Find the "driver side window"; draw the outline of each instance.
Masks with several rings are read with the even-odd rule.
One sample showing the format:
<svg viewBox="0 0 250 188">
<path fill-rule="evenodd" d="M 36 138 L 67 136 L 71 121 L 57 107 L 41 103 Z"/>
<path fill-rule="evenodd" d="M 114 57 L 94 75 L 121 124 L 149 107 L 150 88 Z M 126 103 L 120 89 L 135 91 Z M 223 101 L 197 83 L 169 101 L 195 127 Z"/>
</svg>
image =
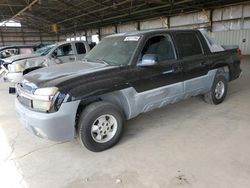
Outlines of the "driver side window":
<svg viewBox="0 0 250 188">
<path fill-rule="evenodd" d="M 55 55 L 57 57 L 71 55 L 73 55 L 73 52 L 71 44 L 66 44 L 64 45 L 59 46 L 56 50 L 55 48 L 55 52 L 54 50 L 53 55 Z"/>
<path fill-rule="evenodd" d="M 146 43 L 141 53 L 140 57 L 140 61 L 141 61 L 143 56 L 147 54 L 155 54 L 159 62 L 175 59 L 175 53 L 171 39 L 169 35 L 158 35 L 160 36 L 155 36 L 150 38 Z"/>
</svg>

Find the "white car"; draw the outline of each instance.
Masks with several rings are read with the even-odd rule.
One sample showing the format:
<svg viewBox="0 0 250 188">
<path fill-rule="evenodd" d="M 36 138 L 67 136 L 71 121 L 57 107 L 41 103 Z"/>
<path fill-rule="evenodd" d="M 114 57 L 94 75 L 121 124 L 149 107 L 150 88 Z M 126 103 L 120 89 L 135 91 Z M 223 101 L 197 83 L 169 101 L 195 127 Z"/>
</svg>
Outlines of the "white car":
<svg viewBox="0 0 250 188">
<path fill-rule="evenodd" d="M 84 58 L 85 54 L 91 50 L 87 42 L 81 41 L 76 41 L 74 42 L 62 42 L 56 43 L 52 45 L 46 46 L 42 48 L 31 54 L 13 56 L 8 58 L 4 59 L 4 64 L 8 64 L 8 72 L 5 77 L 5 79 L 11 82 L 15 82 L 17 83 L 22 81 L 23 75 L 31 71 L 39 68 L 46 67 L 63 63 L 69 63 L 76 62 Z"/>
</svg>

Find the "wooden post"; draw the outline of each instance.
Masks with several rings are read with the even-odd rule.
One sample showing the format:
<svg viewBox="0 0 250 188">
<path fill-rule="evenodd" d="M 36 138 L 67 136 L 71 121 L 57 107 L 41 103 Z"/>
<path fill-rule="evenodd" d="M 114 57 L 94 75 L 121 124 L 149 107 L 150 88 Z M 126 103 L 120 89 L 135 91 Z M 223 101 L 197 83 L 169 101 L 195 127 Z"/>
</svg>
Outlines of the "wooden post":
<svg viewBox="0 0 250 188">
<path fill-rule="evenodd" d="M 140 31 L 141 29 L 140 21 L 138 21 L 137 24 L 137 30 Z"/>
<path fill-rule="evenodd" d="M 213 30 L 213 11 L 215 10 L 211 9 L 210 11 L 209 24 L 209 31 L 212 32 Z"/>
<path fill-rule="evenodd" d="M 3 35 L 1 31 L 0 33 L 1 39 L 3 46 L 5 45 Z"/>
</svg>

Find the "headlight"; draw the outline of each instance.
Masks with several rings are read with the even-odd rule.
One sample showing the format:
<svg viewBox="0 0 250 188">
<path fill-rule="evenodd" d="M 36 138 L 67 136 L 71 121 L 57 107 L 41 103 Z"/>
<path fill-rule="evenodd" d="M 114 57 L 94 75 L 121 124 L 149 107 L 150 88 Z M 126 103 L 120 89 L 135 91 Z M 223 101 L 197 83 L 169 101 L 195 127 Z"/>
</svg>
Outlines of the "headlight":
<svg viewBox="0 0 250 188">
<path fill-rule="evenodd" d="M 52 106 L 52 101 L 46 101 L 34 100 L 32 101 L 33 105 L 33 109 L 40 111 L 44 111 L 45 112 L 50 110 Z"/>
<path fill-rule="evenodd" d="M 32 101 L 33 105 L 33 109 L 41 111 L 45 111 L 45 112 L 50 110 L 53 104 L 52 98 L 55 96 L 58 90 L 58 88 L 56 87 L 51 87 L 49 88 L 44 88 L 36 89 L 34 93 L 34 97 L 35 96 Z"/>
<path fill-rule="evenodd" d="M 12 64 L 8 65 L 8 68 L 9 72 L 22 72 L 24 69 L 22 65 L 18 64 Z"/>
</svg>

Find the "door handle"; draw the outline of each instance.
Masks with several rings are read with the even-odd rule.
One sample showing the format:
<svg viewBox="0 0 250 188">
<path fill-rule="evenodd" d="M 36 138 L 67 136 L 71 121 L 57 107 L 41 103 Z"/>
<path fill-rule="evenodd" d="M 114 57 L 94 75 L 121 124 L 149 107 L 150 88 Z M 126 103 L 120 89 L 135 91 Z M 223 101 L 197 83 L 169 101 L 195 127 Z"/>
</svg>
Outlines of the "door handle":
<svg viewBox="0 0 250 188">
<path fill-rule="evenodd" d="M 171 70 L 165 71 L 164 70 L 163 74 L 167 74 L 174 73 L 174 70 L 172 68 Z"/>
<path fill-rule="evenodd" d="M 177 73 L 178 73 L 182 71 L 184 69 L 180 66 L 176 66 L 172 67 L 172 69 L 164 72 L 162 73 L 164 74 Z"/>
<path fill-rule="evenodd" d="M 172 69 L 174 73 L 177 73 L 182 72 L 183 68 L 182 66 L 173 66 Z"/>
<path fill-rule="evenodd" d="M 69 60 L 75 61 L 77 59 L 74 57 L 69 57 Z"/>
<path fill-rule="evenodd" d="M 209 64 L 206 62 L 202 62 L 201 61 L 200 66 L 205 67 Z"/>
</svg>

